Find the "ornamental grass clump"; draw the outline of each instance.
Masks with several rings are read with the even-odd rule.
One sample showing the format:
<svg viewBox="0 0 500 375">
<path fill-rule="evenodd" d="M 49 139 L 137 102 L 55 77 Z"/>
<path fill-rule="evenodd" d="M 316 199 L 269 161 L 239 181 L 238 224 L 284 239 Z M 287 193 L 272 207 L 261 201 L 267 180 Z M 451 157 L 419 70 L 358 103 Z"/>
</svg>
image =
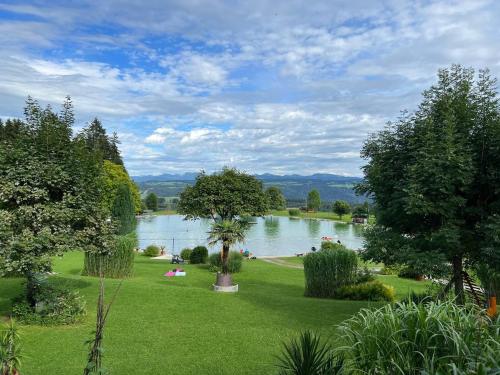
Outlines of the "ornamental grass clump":
<svg viewBox="0 0 500 375">
<path fill-rule="evenodd" d="M 83 275 L 94 276 L 100 276 L 100 271 L 104 277 L 113 278 L 119 278 L 130 277 L 133 271 L 134 255 L 134 250 L 137 245 L 137 238 L 135 233 L 131 233 L 123 236 L 116 236 L 114 243 L 113 250 L 109 253 L 103 254 L 90 252 L 86 252 L 85 254 Z"/>
<path fill-rule="evenodd" d="M 336 289 L 346 285 L 350 285 L 355 283 L 357 279 L 357 272 L 358 258 L 355 252 L 344 247 L 339 247 L 335 250 L 326 250 L 308 254 L 304 259 L 305 285 L 305 295 L 312 297 L 335 297 Z"/>
<path fill-rule="evenodd" d="M 450 301 L 441 303 L 431 302 L 419 305 L 412 302 L 387 305 L 379 309 L 365 309 L 339 326 L 340 336 L 343 345 L 339 350 L 346 358 L 346 367 L 352 369 L 353 373 L 396 374 L 438 374 L 458 373 L 462 374 L 497 373 L 488 371 L 499 364 L 494 353 L 500 353 L 500 318 L 492 322 L 479 310 L 471 306 L 461 307 Z"/>
</svg>

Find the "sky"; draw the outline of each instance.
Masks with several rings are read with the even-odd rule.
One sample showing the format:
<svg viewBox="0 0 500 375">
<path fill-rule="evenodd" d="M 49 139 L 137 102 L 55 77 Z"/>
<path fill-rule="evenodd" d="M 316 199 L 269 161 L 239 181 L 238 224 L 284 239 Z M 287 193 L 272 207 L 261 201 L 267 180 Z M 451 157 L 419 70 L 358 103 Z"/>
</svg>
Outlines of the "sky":
<svg viewBox="0 0 500 375">
<path fill-rule="evenodd" d="M 365 139 L 399 116 L 402 110 L 414 110 L 421 99 L 421 92 L 435 81 L 437 70 L 457 63 L 478 69 L 489 68 L 494 76 L 500 76 L 500 2 L 493 0 L 449 1 L 290 0 L 212 1 L 200 0 L 12 1 L 0 1 L 0 118 L 21 117 L 25 99 L 28 95 L 57 108 L 69 94 L 76 107 L 76 131 L 97 116 L 108 131 L 118 133 L 125 164 L 131 175 L 213 171 L 229 165 L 251 173 L 298 174 L 329 173 L 359 176 L 364 162 L 358 154 Z"/>
</svg>

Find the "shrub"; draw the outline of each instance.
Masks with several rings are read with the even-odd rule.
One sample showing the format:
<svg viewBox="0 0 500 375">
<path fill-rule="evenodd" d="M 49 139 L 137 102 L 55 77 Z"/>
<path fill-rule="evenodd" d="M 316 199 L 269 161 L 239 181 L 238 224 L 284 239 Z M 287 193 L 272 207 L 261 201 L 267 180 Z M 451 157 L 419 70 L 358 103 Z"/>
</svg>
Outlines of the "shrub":
<svg viewBox="0 0 500 375">
<path fill-rule="evenodd" d="M 329 250 L 311 253 L 305 256 L 304 261 L 305 283 L 305 295 L 316 297 L 334 297 L 336 289 L 342 286 L 352 284 L 356 282 L 358 257 L 354 251 L 345 249 L 345 247 L 335 250 Z"/>
<path fill-rule="evenodd" d="M 181 258 L 186 261 L 189 260 L 192 252 L 192 249 L 189 248 L 185 248 L 181 250 L 180 255 Z"/>
<path fill-rule="evenodd" d="M 380 272 L 381 275 L 398 275 L 402 268 L 402 266 L 398 265 L 384 265 Z"/>
<path fill-rule="evenodd" d="M 0 373 L 4 375 L 19 374 L 19 371 L 21 363 L 21 352 L 20 339 L 17 328 L 12 319 L 0 333 Z"/>
<path fill-rule="evenodd" d="M 208 249 L 204 246 L 196 246 L 192 251 L 192 252 L 189 259 L 191 264 L 202 264 L 206 263 L 208 256 Z"/>
<path fill-rule="evenodd" d="M 228 256 L 228 269 L 229 273 L 237 273 L 241 271 L 243 260 L 243 255 L 236 251 L 231 251 Z M 220 253 L 214 253 L 209 256 L 209 264 L 211 265 L 211 269 L 217 269 L 217 271 L 220 271 L 222 266 L 222 261 Z"/>
<path fill-rule="evenodd" d="M 387 305 L 379 309 L 363 309 L 357 315 L 341 324 L 339 328 L 341 335 L 341 351 L 345 356 L 348 367 L 356 373 L 364 373 L 391 374 L 396 373 L 413 375 L 425 373 L 430 374 L 460 373 L 467 374 L 485 374 L 494 372 L 485 371 L 498 365 L 498 356 L 495 360 L 495 353 L 500 353 L 500 318 L 493 322 L 482 315 L 480 311 L 470 307 L 460 307 L 451 302 L 437 303 L 433 302 L 419 305 L 411 302 L 394 305 Z"/>
<path fill-rule="evenodd" d="M 324 375 L 328 374 L 333 375 L 342 373 L 344 361 L 342 356 L 335 356 L 330 345 L 324 342 L 320 337 L 309 331 L 302 332 L 298 339 L 292 339 L 290 343 L 284 343 L 282 352 L 278 359 L 279 362 L 277 366 L 280 370 L 279 375 Z"/>
<path fill-rule="evenodd" d="M 335 294 L 335 298 L 341 299 L 352 300 L 381 301 L 385 301 L 392 302 L 394 299 L 394 288 L 386 285 L 378 281 L 371 281 L 363 283 L 350 285 L 346 285 L 336 289 Z"/>
<path fill-rule="evenodd" d="M 371 271 L 365 266 L 363 269 L 358 269 L 357 271 L 356 282 L 357 284 L 362 283 L 370 282 L 375 280 L 375 278 Z"/>
<path fill-rule="evenodd" d="M 131 276 L 133 272 L 134 258 L 134 250 L 137 245 L 137 238 L 134 232 L 124 236 L 116 236 L 112 253 L 107 254 L 100 254 L 85 252 L 84 267 L 82 274 L 90 276 L 99 276 L 101 270 L 104 277 L 115 278 L 121 278 Z"/>
<path fill-rule="evenodd" d="M 36 305 L 35 310 L 31 307 L 25 297 L 13 301 L 12 314 L 20 323 L 29 324 L 49 325 L 70 324 L 80 321 L 86 313 L 85 308 L 85 302 L 78 292 L 69 290 L 59 287 L 55 287 L 47 284 L 43 286 L 37 294 L 36 299 Z"/>
<path fill-rule="evenodd" d="M 412 279 L 417 279 L 421 277 L 422 275 L 418 272 L 412 268 L 408 266 L 404 266 L 406 267 L 401 268 L 399 272 L 398 273 L 398 277 Z"/>
<path fill-rule="evenodd" d="M 143 252 L 143 254 L 144 256 L 153 257 L 159 256 L 160 252 L 160 248 L 158 246 L 154 245 L 149 245 Z"/>
<path fill-rule="evenodd" d="M 298 216 L 300 216 L 300 210 L 298 209 L 290 209 L 288 210 L 289 216 L 295 217 Z"/>
</svg>

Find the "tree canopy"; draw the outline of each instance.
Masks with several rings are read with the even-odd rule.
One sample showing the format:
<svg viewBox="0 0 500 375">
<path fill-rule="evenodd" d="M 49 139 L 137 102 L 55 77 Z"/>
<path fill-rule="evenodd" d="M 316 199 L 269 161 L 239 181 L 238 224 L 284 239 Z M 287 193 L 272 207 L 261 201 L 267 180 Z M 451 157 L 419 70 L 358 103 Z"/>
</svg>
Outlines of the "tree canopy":
<svg viewBox="0 0 500 375">
<path fill-rule="evenodd" d="M 126 184 L 131 192 L 135 210 L 135 214 L 141 212 L 141 199 L 139 189 L 132 179 L 130 177 L 124 167 L 107 160 L 104 160 L 103 165 L 103 171 L 101 179 L 102 187 L 102 204 L 104 209 L 111 211 L 119 186 Z"/>
<path fill-rule="evenodd" d="M 462 268 L 465 260 L 469 263 L 485 262 L 500 267 L 500 248 L 497 243 L 488 240 L 488 235 L 495 233 L 497 238 L 500 232 L 498 216 L 500 212 L 500 114 L 495 79 L 491 78 L 488 71 L 480 71 L 477 77 L 472 69 L 467 69 L 460 66 L 439 70 L 437 83 L 423 93 L 423 99 L 416 113 L 404 113 L 396 122 L 388 124 L 387 128 L 367 140 L 361 154 L 369 162 L 363 168 L 365 179 L 358 187 L 358 191 L 372 196 L 377 214 L 377 225 L 367 231 L 365 258 L 388 263 L 405 263 L 425 273 L 440 273 L 451 263 L 456 294 L 461 298 L 463 294 Z"/>
<path fill-rule="evenodd" d="M 338 200 L 334 202 L 333 207 L 333 212 L 339 216 L 341 219 L 343 215 L 348 214 L 351 210 L 351 208 L 348 202 L 340 200 Z"/>
<path fill-rule="evenodd" d="M 188 218 L 208 218 L 226 220 L 232 220 L 242 215 L 259 216 L 264 215 L 268 209 L 268 203 L 263 189 L 262 182 L 252 176 L 234 169 L 224 168 L 221 172 L 210 175 L 203 173 L 199 174 L 193 187 L 189 186 L 181 193 L 180 200 L 178 204 L 178 212 L 184 215 Z"/>
<path fill-rule="evenodd" d="M 307 209 L 316 211 L 320 209 L 321 204 L 321 200 L 319 191 L 315 189 L 313 189 L 308 193 L 307 200 Z"/>
<path fill-rule="evenodd" d="M 149 193 L 148 193 L 145 199 L 145 204 L 147 209 L 151 210 L 156 211 L 158 210 L 158 206 L 159 202 L 158 198 L 156 194 L 152 192 L 151 192 Z"/>
<path fill-rule="evenodd" d="M 287 202 L 282 192 L 278 187 L 272 186 L 265 190 L 266 195 L 268 200 L 269 208 L 273 210 L 282 210 L 286 209 Z"/>
<path fill-rule="evenodd" d="M 122 235 L 129 233 L 134 230 L 136 222 L 135 213 L 135 205 L 134 205 L 132 193 L 127 183 L 123 183 L 118 187 L 111 211 L 113 219 L 116 221 L 117 227 L 117 233 Z"/>
<path fill-rule="evenodd" d="M 106 131 L 101 122 L 98 118 L 95 118 L 89 125 L 82 130 L 78 137 L 82 139 L 90 150 L 94 153 L 100 155 L 103 160 L 108 160 L 114 163 L 114 164 L 123 165 L 123 161 L 118 147 L 119 143 L 118 136 L 114 132 L 112 136 L 108 136 Z"/>
</svg>

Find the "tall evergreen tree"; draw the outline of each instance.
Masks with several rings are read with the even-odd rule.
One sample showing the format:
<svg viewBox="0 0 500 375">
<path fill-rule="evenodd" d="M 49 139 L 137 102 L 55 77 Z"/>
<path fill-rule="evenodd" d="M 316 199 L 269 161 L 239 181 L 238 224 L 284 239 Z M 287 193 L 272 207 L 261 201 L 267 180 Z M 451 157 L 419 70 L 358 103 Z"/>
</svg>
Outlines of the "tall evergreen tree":
<svg viewBox="0 0 500 375">
<path fill-rule="evenodd" d="M 425 91 L 419 109 L 413 114 L 405 114 L 395 123 L 390 123 L 387 128 L 366 141 L 361 155 L 369 161 L 364 168 L 365 181 L 358 188 L 359 192 L 373 196 L 378 224 L 366 233 L 366 258 L 387 263 L 406 263 L 422 272 L 437 274 L 451 264 L 456 296 L 463 301 L 463 285 L 462 272 L 465 263 L 471 264 L 481 262 L 500 268 L 500 245 L 487 239 L 486 233 L 496 232 L 496 237 L 500 236 L 500 227 L 497 220 L 500 211 L 500 115 L 498 98 L 495 88 L 496 81 L 490 77 L 488 71 L 481 71 L 476 81 L 473 70 L 455 66 L 439 71 L 437 84 Z"/>
<path fill-rule="evenodd" d="M 95 118 L 86 128 L 85 127 L 79 135 L 80 138 L 84 140 L 88 148 L 94 152 L 100 154 L 103 160 L 108 160 L 119 165 L 124 165 L 118 147 L 119 141 L 115 132 L 112 137 L 108 136 L 101 122 L 98 118 Z"/>
<path fill-rule="evenodd" d="M 129 233 L 134 230 L 136 222 L 135 213 L 135 206 L 133 200 L 132 193 L 127 183 L 123 183 L 118 186 L 115 198 L 112 208 L 112 215 L 113 219 L 117 222 L 117 233 L 121 235 Z"/>
</svg>

